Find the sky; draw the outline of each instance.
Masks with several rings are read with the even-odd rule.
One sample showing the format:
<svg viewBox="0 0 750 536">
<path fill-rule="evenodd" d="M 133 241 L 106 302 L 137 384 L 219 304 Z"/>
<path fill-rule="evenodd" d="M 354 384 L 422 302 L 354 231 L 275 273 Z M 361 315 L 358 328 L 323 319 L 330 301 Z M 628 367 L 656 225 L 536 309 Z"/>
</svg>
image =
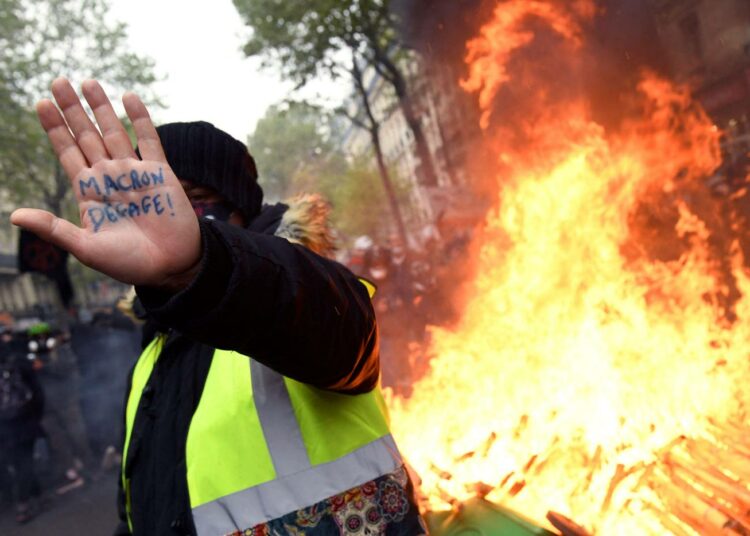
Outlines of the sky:
<svg viewBox="0 0 750 536">
<path fill-rule="evenodd" d="M 149 56 L 154 60 L 156 74 L 167 79 L 156 84 L 155 89 L 166 107 L 153 112 L 155 123 L 200 120 L 208 121 L 244 142 L 268 107 L 290 95 L 293 85 L 280 79 L 278 73 L 261 68 L 259 58 L 244 58 L 241 49 L 250 31 L 242 22 L 230 0 L 110 0 L 113 18 L 127 24 L 129 40 L 134 51 Z M 341 84 L 320 81 L 304 92 L 303 96 L 321 92 L 335 100 L 344 98 L 347 89 Z"/>
</svg>

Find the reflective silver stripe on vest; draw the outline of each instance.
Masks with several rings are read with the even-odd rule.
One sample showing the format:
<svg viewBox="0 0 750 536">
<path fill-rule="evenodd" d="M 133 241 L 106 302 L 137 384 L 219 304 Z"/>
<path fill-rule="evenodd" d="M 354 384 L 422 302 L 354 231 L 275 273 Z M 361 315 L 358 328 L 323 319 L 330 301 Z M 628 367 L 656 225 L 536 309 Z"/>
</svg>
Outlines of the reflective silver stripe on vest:
<svg viewBox="0 0 750 536">
<path fill-rule="evenodd" d="M 277 478 L 302 471 L 311 467 L 310 461 L 292 405 L 283 376 L 255 360 L 251 360 L 251 370 L 253 397 L 259 419 L 272 460 Z"/>
<path fill-rule="evenodd" d="M 193 519 L 199 536 L 219 536 L 247 529 L 306 507 L 311 506 L 332 496 L 397 470 L 403 464 L 392 436 L 386 435 L 337 460 L 311 468 L 296 474 L 288 474 L 275 480 L 235 493 L 193 509 Z"/>
</svg>

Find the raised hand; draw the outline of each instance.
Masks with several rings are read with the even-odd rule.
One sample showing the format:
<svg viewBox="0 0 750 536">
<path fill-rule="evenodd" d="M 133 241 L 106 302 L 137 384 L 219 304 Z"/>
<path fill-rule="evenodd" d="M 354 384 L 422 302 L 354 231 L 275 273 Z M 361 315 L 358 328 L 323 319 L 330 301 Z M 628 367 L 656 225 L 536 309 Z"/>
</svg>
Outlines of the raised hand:
<svg viewBox="0 0 750 536">
<path fill-rule="evenodd" d="M 96 81 L 89 80 L 82 84 L 83 95 L 94 113 L 99 131 L 86 113 L 75 91 L 66 79 L 56 79 L 52 85 L 52 92 L 59 108 L 49 99 L 37 103 L 37 114 L 60 162 L 71 181 L 78 202 L 81 227 L 43 210 L 24 208 L 12 212 L 11 222 L 68 251 L 86 265 L 125 283 L 178 289 L 186 285 L 196 271 L 201 252 L 200 233 L 197 218 L 177 178 L 169 166 L 156 131 L 145 106 L 134 93 L 126 93 L 122 100 L 135 131 L 142 160 L 138 159 L 127 134 L 104 91 Z"/>
</svg>

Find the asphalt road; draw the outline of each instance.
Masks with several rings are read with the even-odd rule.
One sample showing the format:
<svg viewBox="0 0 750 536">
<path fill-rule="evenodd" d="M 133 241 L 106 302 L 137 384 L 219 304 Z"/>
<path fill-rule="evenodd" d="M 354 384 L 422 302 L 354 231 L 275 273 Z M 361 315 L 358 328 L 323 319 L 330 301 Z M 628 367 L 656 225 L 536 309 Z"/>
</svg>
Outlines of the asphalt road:
<svg viewBox="0 0 750 536">
<path fill-rule="evenodd" d="M 115 502 L 117 483 L 117 473 L 113 471 L 103 476 L 97 481 L 88 483 L 83 487 L 58 497 L 50 497 L 43 511 L 34 519 L 23 525 L 18 525 L 15 521 L 13 509 L 6 509 L 0 512 L 0 536 L 110 536 L 116 525 L 117 516 Z"/>
</svg>

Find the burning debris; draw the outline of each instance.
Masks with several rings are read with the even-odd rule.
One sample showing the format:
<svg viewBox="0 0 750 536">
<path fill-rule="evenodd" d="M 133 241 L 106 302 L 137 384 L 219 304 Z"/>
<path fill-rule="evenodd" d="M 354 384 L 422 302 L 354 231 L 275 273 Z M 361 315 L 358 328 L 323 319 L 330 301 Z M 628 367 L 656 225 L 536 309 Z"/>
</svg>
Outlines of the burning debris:
<svg viewBox="0 0 750 536">
<path fill-rule="evenodd" d="M 747 534 L 750 527 L 750 455 L 746 410 L 750 397 L 744 385 L 750 369 L 747 346 L 750 335 L 750 282 L 732 224 L 721 205 L 706 194 L 706 182 L 721 164 L 718 129 L 686 90 L 644 70 L 630 98 L 616 104 L 629 110 L 616 128 L 605 128 L 593 120 L 585 96 L 558 90 L 557 77 L 570 79 L 585 42 L 586 26 L 598 13 L 593 1 L 509 0 L 498 3 L 494 16 L 468 45 L 466 90 L 478 93 L 486 139 L 497 155 L 499 198 L 489 213 L 475 260 L 477 275 L 459 326 L 431 330 L 431 368 L 408 399 L 390 398 L 395 436 L 420 476 L 426 509 L 460 511 L 467 500 L 484 500 L 512 508 L 540 524 L 570 534 Z M 526 56 L 539 40 L 555 46 Z"/>
<path fill-rule="evenodd" d="M 703 438 L 678 438 L 660 453 L 660 460 L 644 469 L 636 486 L 648 486 L 656 492 L 662 504 L 649 506 L 665 527 L 675 534 L 729 534 L 750 535 L 750 450 L 747 446 L 748 429 L 744 425 L 729 421 L 720 426 L 714 425 L 709 428 L 710 436 Z"/>
</svg>

